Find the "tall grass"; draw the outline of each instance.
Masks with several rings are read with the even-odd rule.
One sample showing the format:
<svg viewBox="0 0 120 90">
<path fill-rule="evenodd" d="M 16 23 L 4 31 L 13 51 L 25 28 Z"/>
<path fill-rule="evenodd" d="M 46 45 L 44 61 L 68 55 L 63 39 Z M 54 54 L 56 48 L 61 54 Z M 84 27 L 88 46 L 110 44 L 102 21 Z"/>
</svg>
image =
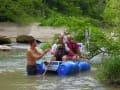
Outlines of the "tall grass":
<svg viewBox="0 0 120 90">
<path fill-rule="evenodd" d="M 103 61 L 101 71 L 99 75 L 100 77 L 100 78 L 104 79 L 103 78 L 108 80 L 111 81 L 116 82 L 114 81 L 119 81 L 120 79 L 120 56 L 114 55 L 113 55 L 108 58 L 103 59 L 102 63 Z"/>
</svg>

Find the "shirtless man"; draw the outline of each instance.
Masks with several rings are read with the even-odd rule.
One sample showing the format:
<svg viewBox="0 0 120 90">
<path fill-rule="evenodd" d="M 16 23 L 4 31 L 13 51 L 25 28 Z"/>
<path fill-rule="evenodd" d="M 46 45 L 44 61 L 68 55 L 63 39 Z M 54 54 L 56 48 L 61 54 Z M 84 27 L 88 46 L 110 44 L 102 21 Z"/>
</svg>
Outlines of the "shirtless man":
<svg viewBox="0 0 120 90">
<path fill-rule="evenodd" d="M 36 65 L 36 61 L 42 58 L 46 53 L 50 51 L 50 49 L 49 48 L 44 51 L 43 53 L 39 52 L 36 48 L 37 42 L 36 44 L 36 40 L 32 40 L 30 43 L 30 47 L 27 51 L 27 74 L 30 75 L 36 75 L 37 73 Z"/>
</svg>

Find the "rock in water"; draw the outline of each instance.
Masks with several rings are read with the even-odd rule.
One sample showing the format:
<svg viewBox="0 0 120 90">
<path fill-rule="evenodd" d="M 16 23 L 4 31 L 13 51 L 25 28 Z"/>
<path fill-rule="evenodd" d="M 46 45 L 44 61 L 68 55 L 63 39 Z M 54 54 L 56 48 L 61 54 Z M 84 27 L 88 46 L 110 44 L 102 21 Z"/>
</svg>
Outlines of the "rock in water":
<svg viewBox="0 0 120 90">
<path fill-rule="evenodd" d="M 11 50 L 11 47 L 4 45 L 0 45 L 0 50 L 5 51 Z"/>
<path fill-rule="evenodd" d="M 34 37 L 26 35 L 21 35 L 16 38 L 16 42 L 21 43 L 30 43 L 30 41 L 34 39 Z"/>
<path fill-rule="evenodd" d="M 1 46 L 3 44 L 10 44 L 11 42 L 12 41 L 8 38 L 4 36 L 0 36 L 0 42 Z"/>
</svg>

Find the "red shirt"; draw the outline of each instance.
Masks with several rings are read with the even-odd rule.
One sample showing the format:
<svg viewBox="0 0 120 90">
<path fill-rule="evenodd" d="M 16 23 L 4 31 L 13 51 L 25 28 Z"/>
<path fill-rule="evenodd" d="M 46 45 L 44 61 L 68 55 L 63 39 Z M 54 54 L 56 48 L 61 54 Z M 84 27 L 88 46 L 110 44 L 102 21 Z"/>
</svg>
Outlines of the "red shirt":
<svg viewBox="0 0 120 90">
<path fill-rule="evenodd" d="M 68 46 L 71 51 L 73 51 L 72 48 L 72 42 L 70 42 L 66 44 L 68 45 Z M 76 47 L 76 49 L 79 49 L 79 47 L 76 41 L 74 41 L 74 43 Z M 68 52 L 69 57 L 70 56 L 74 56 L 72 53 Z"/>
</svg>

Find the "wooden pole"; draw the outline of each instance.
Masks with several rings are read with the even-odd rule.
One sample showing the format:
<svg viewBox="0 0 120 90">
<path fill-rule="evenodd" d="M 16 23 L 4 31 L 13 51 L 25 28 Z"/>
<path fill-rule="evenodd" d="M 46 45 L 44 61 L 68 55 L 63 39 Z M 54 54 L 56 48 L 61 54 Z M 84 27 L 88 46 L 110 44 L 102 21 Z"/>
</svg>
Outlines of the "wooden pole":
<svg viewBox="0 0 120 90">
<path fill-rule="evenodd" d="M 87 55 L 86 57 L 87 47 L 87 29 L 85 29 L 85 47 L 84 58 L 85 62 L 87 57 Z"/>
<path fill-rule="evenodd" d="M 42 77 L 44 77 L 52 61 L 52 58 L 47 66 L 46 70 L 45 71 L 42 75 Z"/>
</svg>

